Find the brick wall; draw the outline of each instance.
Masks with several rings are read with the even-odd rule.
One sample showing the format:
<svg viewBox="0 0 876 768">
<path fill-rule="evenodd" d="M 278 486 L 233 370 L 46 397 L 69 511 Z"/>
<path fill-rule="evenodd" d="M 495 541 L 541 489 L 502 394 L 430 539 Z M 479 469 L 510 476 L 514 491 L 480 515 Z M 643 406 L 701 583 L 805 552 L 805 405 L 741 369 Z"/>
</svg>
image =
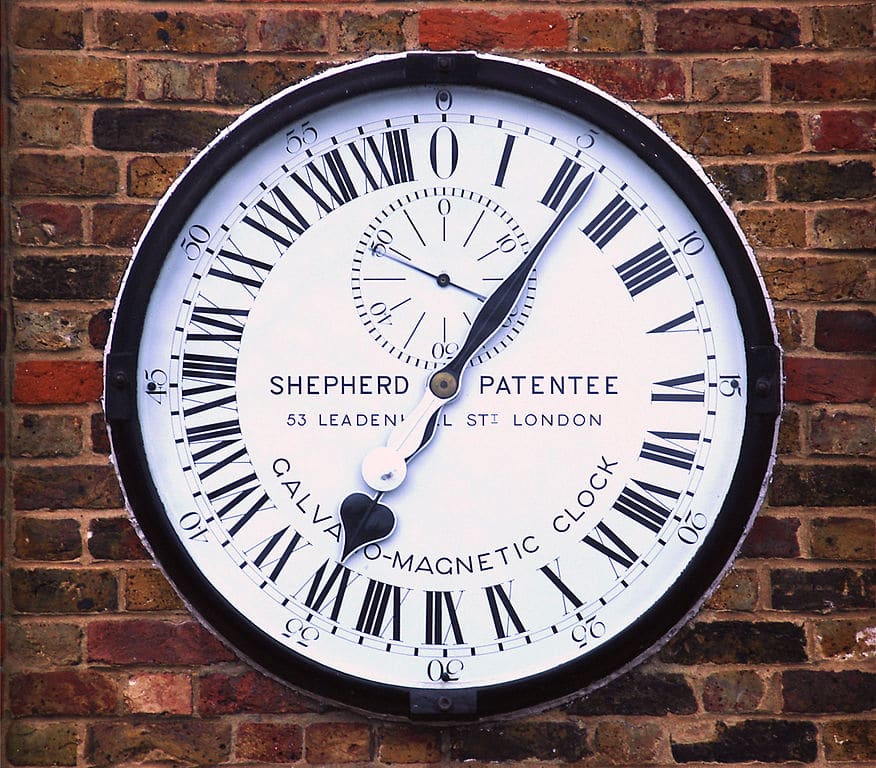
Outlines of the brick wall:
<svg viewBox="0 0 876 768">
<path fill-rule="evenodd" d="M 874 5 L 862 0 L 799 0 L 740 5 L 724 0 L 618 3 L 553 1 L 219 2 L 132 0 L 3 0 L 3 308 L 5 431 L 3 551 L 5 566 L 4 764 L 87 766 L 167 760 L 202 764 L 339 763 L 420 764 L 477 761 L 660 765 L 718 762 L 870 764 L 876 759 L 876 620 L 874 616 L 874 507 L 876 499 L 874 258 L 876 243 Z M 720 184 L 754 246 L 775 304 L 787 359 L 787 404 L 779 458 L 768 502 L 729 577 L 701 614 L 660 654 L 627 677 L 561 710 L 499 726 L 439 729 L 382 724 L 318 705 L 249 670 L 190 617 L 147 558 L 122 509 L 100 411 L 101 359 L 111 304 L 132 246 L 154 203 L 191 154 L 243 108 L 328 65 L 373 52 L 416 48 L 469 48 L 537 58 L 635 103 L 699 158 Z"/>
</svg>

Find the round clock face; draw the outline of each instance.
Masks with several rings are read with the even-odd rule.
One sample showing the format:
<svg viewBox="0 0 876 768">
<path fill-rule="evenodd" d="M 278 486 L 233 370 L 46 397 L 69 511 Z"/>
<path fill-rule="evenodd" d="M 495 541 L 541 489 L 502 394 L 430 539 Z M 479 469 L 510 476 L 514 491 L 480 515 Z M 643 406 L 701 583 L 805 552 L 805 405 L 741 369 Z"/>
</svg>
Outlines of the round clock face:
<svg viewBox="0 0 876 768">
<path fill-rule="evenodd" d="M 728 565 L 760 499 L 772 458 L 780 399 L 780 368 L 771 315 L 753 260 L 729 214 L 697 168 L 645 120 L 593 88 L 535 66 L 468 54 L 415 54 L 369 60 L 297 86 L 245 115 L 208 147 L 167 194 L 142 237 L 119 298 L 107 360 L 106 409 L 117 467 L 137 524 L 157 559 L 192 608 L 252 661 L 284 680 L 326 698 L 391 716 L 439 719 L 488 717 L 565 699 L 636 662 L 692 613 Z"/>
</svg>

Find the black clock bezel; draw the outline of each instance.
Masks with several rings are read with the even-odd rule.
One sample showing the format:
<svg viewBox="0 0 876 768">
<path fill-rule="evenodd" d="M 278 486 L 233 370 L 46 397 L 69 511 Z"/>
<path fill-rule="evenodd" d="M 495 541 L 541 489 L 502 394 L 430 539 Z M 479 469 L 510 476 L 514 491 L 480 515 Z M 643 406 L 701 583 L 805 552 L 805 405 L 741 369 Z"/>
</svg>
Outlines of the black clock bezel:
<svg viewBox="0 0 876 768">
<path fill-rule="evenodd" d="M 373 59 L 294 86 L 238 120 L 197 157 L 164 198 L 138 244 L 116 306 L 105 366 L 105 407 L 115 462 L 135 524 L 153 555 L 192 611 L 247 659 L 270 674 L 316 696 L 381 716 L 445 721 L 493 718 L 569 700 L 627 669 L 661 646 L 699 607 L 731 563 L 761 501 L 772 464 L 781 399 L 781 362 L 772 318 L 761 281 L 745 243 L 722 202 L 691 161 L 646 120 L 603 94 L 552 71 L 510 60 L 467 53 L 414 53 Z M 464 691 L 414 691 L 348 676 L 296 655 L 244 619 L 195 567 L 174 533 L 149 471 L 136 409 L 137 362 L 146 309 L 160 271 L 190 213 L 211 187 L 252 149 L 285 126 L 335 102 L 384 89 L 429 85 L 467 85 L 504 90 L 547 103 L 588 120 L 624 143 L 662 177 L 697 218 L 716 251 L 735 300 L 746 346 L 749 397 L 739 461 L 716 523 L 678 582 L 619 636 L 577 660 L 528 679 Z"/>
</svg>

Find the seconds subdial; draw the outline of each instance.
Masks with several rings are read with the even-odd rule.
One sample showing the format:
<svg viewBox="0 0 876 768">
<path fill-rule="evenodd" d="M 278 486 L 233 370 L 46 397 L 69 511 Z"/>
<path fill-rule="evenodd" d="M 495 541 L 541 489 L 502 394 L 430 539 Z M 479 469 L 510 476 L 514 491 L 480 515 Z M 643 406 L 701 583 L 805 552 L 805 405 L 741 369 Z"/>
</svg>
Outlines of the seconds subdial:
<svg viewBox="0 0 876 768">
<path fill-rule="evenodd" d="M 455 356 L 483 302 L 526 255 L 530 244 L 522 228 L 503 207 L 477 192 L 455 187 L 434 187 L 407 194 L 384 208 L 364 230 L 352 263 L 352 288 L 355 307 L 368 333 L 387 352 L 405 362 L 428 370 L 440 367 Z M 502 329 L 471 361 L 475 365 L 499 352 L 513 340 L 525 322 L 534 303 L 536 280 L 534 272 L 529 278 L 524 292 Z"/>
</svg>

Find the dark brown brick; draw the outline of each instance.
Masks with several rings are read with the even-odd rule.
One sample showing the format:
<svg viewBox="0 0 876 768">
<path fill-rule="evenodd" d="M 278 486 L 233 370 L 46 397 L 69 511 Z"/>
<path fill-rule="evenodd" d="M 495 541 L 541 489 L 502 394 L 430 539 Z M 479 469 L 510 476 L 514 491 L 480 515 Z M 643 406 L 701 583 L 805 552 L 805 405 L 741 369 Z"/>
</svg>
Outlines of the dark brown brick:
<svg viewBox="0 0 876 768">
<path fill-rule="evenodd" d="M 871 250 L 876 248 L 876 208 L 868 207 L 848 207 L 832 208 L 817 211 L 814 222 L 814 246 L 820 248 L 846 250 Z"/>
<path fill-rule="evenodd" d="M 16 156 L 11 162 L 13 194 L 27 195 L 109 196 L 118 190 L 118 167 L 115 158 L 89 155 L 55 155 L 33 153 Z"/>
<path fill-rule="evenodd" d="M 814 571 L 804 571 L 797 569 L 777 569 L 770 573 L 772 607 L 777 610 L 829 613 L 840 611 L 873 609 L 876 604 L 874 600 L 874 588 L 876 584 L 876 572 L 869 570 L 856 570 L 849 568 L 833 568 Z"/>
<path fill-rule="evenodd" d="M 238 727 L 236 739 L 236 755 L 238 759 L 259 761 L 271 763 L 286 763 L 300 760 L 302 756 L 303 738 L 301 726 L 297 724 L 245 722 Z"/>
<path fill-rule="evenodd" d="M 831 619 L 815 622 L 815 638 L 822 657 L 829 659 L 844 660 L 865 660 L 873 655 L 873 647 L 876 642 L 871 624 L 867 617 L 857 619 L 837 620 Z"/>
<path fill-rule="evenodd" d="M 206 94 L 206 81 L 209 71 L 207 66 L 198 62 L 158 60 L 136 61 L 133 77 L 133 86 L 138 99 L 148 101 L 202 101 Z"/>
<path fill-rule="evenodd" d="M 13 475 L 13 489 L 16 508 L 21 510 L 74 508 L 97 509 L 117 508 L 124 505 L 115 473 L 111 466 L 93 465 L 60 465 L 56 466 L 27 466 L 18 468 Z"/>
<path fill-rule="evenodd" d="M 227 722 L 189 718 L 174 718 L 154 721 L 150 720 L 130 722 L 118 721 L 89 723 L 85 748 L 87 763 L 99 766 L 109 766 L 153 761 L 159 755 L 161 760 L 190 765 L 201 765 L 225 763 L 230 759 L 232 741 L 231 724 Z"/>
<path fill-rule="evenodd" d="M 198 622 L 190 621 L 179 623 L 148 619 L 134 619 L 89 623 L 87 633 L 88 660 L 92 662 L 116 664 L 166 664 L 171 665 L 206 664 L 234 660 L 236 656 Z"/>
<path fill-rule="evenodd" d="M 56 8 L 50 10 L 44 7 L 21 7 L 18 14 L 14 40 L 15 45 L 29 49 L 74 50 L 80 49 L 84 47 L 83 11 L 75 9 L 67 10 Z"/>
<path fill-rule="evenodd" d="M 697 155 L 742 155 L 798 152 L 802 149 L 802 130 L 799 114 L 792 112 L 772 112 L 766 113 L 701 111 L 694 113 L 669 113 L 660 116 L 659 121 L 666 131 L 687 150 Z"/>
<path fill-rule="evenodd" d="M 641 51 L 643 47 L 642 23 L 639 11 L 631 8 L 622 9 L 604 9 L 584 10 L 577 18 L 578 31 L 577 40 L 579 50 L 609 53 L 627 51 Z"/>
<path fill-rule="evenodd" d="M 30 569 L 16 568 L 10 574 L 12 606 L 18 611 L 24 613 L 90 613 L 116 610 L 118 606 L 118 585 L 114 574 L 108 571 L 85 569 Z"/>
<path fill-rule="evenodd" d="M 665 753 L 668 745 L 668 740 L 660 724 L 653 722 L 607 721 L 603 720 L 597 724 L 593 739 L 593 751 L 598 756 L 598 764 L 623 765 L 649 765 L 659 762 L 661 755 Z"/>
<path fill-rule="evenodd" d="M 867 300 L 872 293 L 872 281 L 868 273 L 866 261 L 855 258 L 835 258 L 806 255 L 802 257 L 772 257 L 759 260 L 761 268 L 770 295 L 775 301 L 797 299 L 805 301 L 819 301 L 840 302 L 858 299 Z"/>
<path fill-rule="evenodd" d="M 151 198 L 155 199 L 163 195 L 172 182 L 182 173 L 188 161 L 187 156 L 156 156 L 148 155 L 134 158 L 129 162 L 127 180 L 128 192 L 132 197 Z"/>
<path fill-rule="evenodd" d="M 765 64 L 760 61 L 747 59 L 737 60 L 721 60 L 711 59 L 692 63 L 692 86 L 694 99 L 698 101 L 718 103 L 752 103 L 763 99 L 763 91 L 762 76 Z"/>
<path fill-rule="evenodd" d="M 8 622 L 7 627 L 7 659 L 13 662 L 14 667 L 27 669 L 54 668 L 77 665 L 82 661 L 82 645 L 83 632 L 81 627 L 70 623 L 51 623 L 44 621 L 31 621 L 27 622 Z"/>
<path fill-rule="evenodd" d="M 14 456 L 29 458 L 47 458 L 76 456 L 81 452 L 83 439 L 81 417 L 69 414 L 25 413 L 17 414 L 13 424 L 13 433 L 10 453 Z"/>
<path fill-rule="evenodd" d="M 258 61 L 254 62 L 243 61 L 239 62 L 222 62 L 217 67 L 216 101 L 220 104 L 239 105 L 248 105 L 257 103 L 302 80 L 326 68 L 331 62 L 305 61 L 280 61 L 276 62 Z"/>
<path fill-rule="evenodd" d="M 178 152 L 190 149 L 198 149 L 211 141 L 219 131 L 231 122 L 232 117 L 226 114 L 206 111 L 147 108 L 126 108 L 104 107 L 96 111 L 93 119 L 94 145 L 104 150 L 146 152 Z"/>
<path fill-rule="evenodd" d="M 754 762 L 781 763 L 792 761 L 811 763 L 817 759 L 818 750 L 816 726 L 812 722 L 771 720 L 749 720 L 729 725 L 718 721 L 714 740 L 692 743 L 671 743 L 672 757 L 678 762 L 700 762 L 741 763 Z"/>
<path fill-rule="evenodd" d="M 409 15 L 404 12 L 387 10 L 377 13 L 370 13 L 347 11 L 341 14 L 338 19 L 339 33 L 338 45 L 340 50 L 356 52 L 379 52 L 403 50 L 405 45 L 404 24 Z"/>
<path fill-rule="evenodd" d="M 876 469 L 867 465 L 845 465 L 823 464 L 801 465 L 778 463 L 774 470 L 769 496 L 772 506 L 867 506 L 876 504 Z"/>
<path fill-rule="evenodd" d="M 664 662 L 679 664 L 753 664 L 801 662 L 807 660 L 804 627 L 787 622 L 755 622 L 717 621 L 713 622 L 699 622 L 679 632 L 660 652 L 660 657 Z"/>
<path fill-rule="evenodd" d="M 124 60 L 92 56 L 63 56 L 56 53 L 21 56 L 15 57 L 11 68 L 12 88 L 14 95 L 19 98 L 34 97 L 44 97 L 70 99 L 123 99 L 126 91 L 126 68 Z"/>
<path fill-rule="evenodd" d="M 23 560 L 68 561 L 80 557 L 82 553 L 82 540 L 78 521 L 71 519 L 49 519 L 27 517 L 18 519 L 15 527 L 14 550 L 17 557 Z"/>
<path fill-rule="evenodd" d="M 139 568 L 126 570 L 125 587 L 125 604 L 128 611 L 182 611 L 184 606 L 182 602 L 161 572 L 155 568 Z"/>
<path fill-rule="evenodd" d="M 723 197 L 728 203 L 761 201 L 766 199 L 767 189 L 767 174 L 763 165 L 752 163 L 745 163 L 721 164 L 707 165 L 707 172 L 717 186 Z"/>
<path fill-rule="evenodd" d="M 312 53 L 326 50 L 328 40 L 326 15 L 317 11 L 301 10 L 280 11 L 270 10 L 261 15 L 257 22 L 258 50 L 267 51 L 307 52 Z"/>
<path fill-rule="evenodd" d="M 733 670 L 717 672 L 709 675 L 705 680 L 703 686 L 703 704 L 706 712 L 722 712 L 739 713 L 756 711 L 763 699 L 765 691 L 764 682 L 758 674 L 751 670 Z"/>
<path fill-rule="evenodd" d="M 659 10 L 657 14 L 656 45 L 658 49 L 672 51 L 727 51 L 750 48 L 770 49 L 800 46 L 800 22 L 796 13 L 787 9 L 732 8 L 728 9 Z"/>
<path fill-rule="evenodd" d="M 805 212 L 796 208 L 784 208 L 770 207 L 761 209 L 748 209 L 739 211 L 737 218 L 750 244 L 755 247 L 788 248 L 803 248 L 806 244 L 806 219 Z"/>
<path fill-rule="evenodd" d="M 438 728 L 429 728 L 417 725 L 393 724 L 387 724 L 379 729 L 379 748 L 377 757 L 381 763 L 411 764 L 416 763 L 439 763 L 442 758 L 442 730 Z"/>
<path fill-rule="evenodd" d="M 807 202 L 823 200 L 860 199 L 873 197 L 876 192 L 873 163 L 861 160 L 856 160 L 834 163 L 824 160 L 819 160 L 777 165 L 775 173 L 778 199 L 782 201 Z"/>
<path fill-rule="evenodd" d="M 24 102 L 19 104 L 13 113 L 13 144 L 23 147 L 50 148 L 66 148 L 81 143 L 84 117 L 80 106 L 71 104 L 60 104 L 56 101 L 50 104 Z"/>
<path fill-rule="evenodd" d="M 857 671 L 830 672 L 809 670 L 789 670 L 782 673 L 783 711 L 797 713 L 843 713 L 862 712 L 876 708 L 876 674 Z"/>
<path fill-rule="evenodd" d="M 858 413 L 843 411 L 831 411 L 823 408 L 812 412 L 809 424 L 809 440 L 812 452 L 816 454 L 864 457 L 876 455 L 876 418 L 872 412 Z"/>
<path fill-rule="evenodd" d="M 93 254 L 85 256 L 75 255 L 60 257 L 26 256 L 15 258 L 12 290 L 16 297 L 25 300 L 82 300 L 115 298 L 127 263 L 126 257 Z"/>
<path fill-rule="evenodd" d="M 75 724 L 63 722 L 51 722 L 15 721 L 9 724 L 6 736 L 5 754 L 11 766 L 76 766 L 78 759 L 78 730 Z"/>
<path fill-rule="evenodd" d="M 697 711 L 697 704 L 692 690 L 684 675 L 646 672 L 639 669 L 630 672 L 585 696 L 570 703 L 567 707 L 569 713 L 577 715 L 645 715 L 660 716 L 668 714 L 691 714 Z"/>
<path fill-rule="evenodd" d="M 199 679 L 197 688 L 198 692 L 197 709 L 202 716 L 211 716 L 238 713 L 274 713 L 281 714 L 320 711 L 323 707 L 270 678 L 255 671 L 250 671 L 239 674 L 217 672 L 205 674 Z"/>
<path fill-rule="evenodd" d="M 540 722 L 536 721 L 455 728 L 451 734 L 450 758 L 457 761 L 507 762 L 532 759 L 569 762 L 578 762 L 592 753 L 587 742 L 587 731 L 581 724 L 572 722 Z"/>
<path fill-rule="evenodd" d="M 800 522 L 798 518 L 780 518 L 772 517 L 761 514 L 756 519 L 742 547 L 740 554 L 744 557 L 771 558 L 782 557 L 798 557 L 800 553 L 798 537 Z"/>
<path fill-rule="evenodd" d="M 870 59 L 857 59 L 825 60 L 821 58 L 801 61 L 771 63 L 772 96 L 774 101 L 817 101 L 872 100 L 876 97 L 876 61 Z"/>
<path fill-rule="evenodd" d="M 107 518 L 91 520 L 89 524 L 88 537 L 88 551 L 95 559 L 110 560 L 122 560 L 145 559 L 149 558 L 128 518 Z"/>
<path fill-rule="evenodd" d="M 115 713 L 118 703 L 118 691 L 116 681 L 110 676 L 90 670 L 64 670 L 13 675 L 10 680 L 10 707 L 14 716 L 53 715 L 108 715 Z"/>
<path fill-rule="evenodd" d="M 813 42 L 817 47 L 834 49 L 872 46 L 874 29 L 871 3 L 849 5 L 844 7 L 813 7 Z"/>
<path fill-rule="evenodd" d="M 876 352 L 876 314 L 868 310 L 819 310 L 816 315 L 815 334 L 815 346 L 819 349 L 831 352 Z"/>
<path fill-rule="evenodd" d="M 876 761 L 876 720 L 842 720 L 825 722 L 823 727 L 825 756 L 828 761 L 872 763 Z"/>
<path fill-rule="evenodd" d="M 93 212 L 92 242 L 98 245 L 103 245 L 115 247 L 131 247 L 136 243 L 146 224 L 152 211 L 152 206 L 140 205 L 99 204 L 94 207 Z"/>
<path fill-rule="evenodd" d="M 866 561 L 876 559 L 876 521 L 865 517 L 828 517 L 811 520 L 810 549 L 812 557 L 821 559 Z"/>
<path fill-rule="evenodd" d="M 311 724 L 307 727 L 305 736 L 306 746 L 305 754 L 307 762 L 313 764 L 336 764 L 365 762 L 371 760 L 373 751 L 372 734 L 370 725 L 344 722 L 324 722 Z"/>
<path fill-rule="evenodd" d="M 97 29 L 101 45 L 120 51 L 175 51 L 185 53 L 233 53 L 246 50 L 246 17 L 241 13 L 210 13 L 170 12 L 159 10 L 153 13 L 112 9 L 101 12 L 97 19 Z"/>
<path fill-rule="evenodd" d="M 87 316 L 79 309 L 64 309 L 39 307 L 31 309 L 16 308 L 14 315 L 15 350 L 35 352 L 49 352 L 77 350 L 87 346 Z"/>
</svg>

